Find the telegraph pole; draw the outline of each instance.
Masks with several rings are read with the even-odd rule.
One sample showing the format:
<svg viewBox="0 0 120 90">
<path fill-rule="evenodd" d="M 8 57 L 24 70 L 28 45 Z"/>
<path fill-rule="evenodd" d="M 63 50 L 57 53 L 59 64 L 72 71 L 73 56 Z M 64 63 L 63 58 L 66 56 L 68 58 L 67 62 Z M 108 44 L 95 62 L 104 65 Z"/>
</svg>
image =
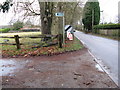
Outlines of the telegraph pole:
<svg viewBox="0 0 120 90">
<path fill-rule="evenodd" d="M 94 21 L 94 9 L 92 9 L 92 29 L 93 31 Z"/>
</svg>

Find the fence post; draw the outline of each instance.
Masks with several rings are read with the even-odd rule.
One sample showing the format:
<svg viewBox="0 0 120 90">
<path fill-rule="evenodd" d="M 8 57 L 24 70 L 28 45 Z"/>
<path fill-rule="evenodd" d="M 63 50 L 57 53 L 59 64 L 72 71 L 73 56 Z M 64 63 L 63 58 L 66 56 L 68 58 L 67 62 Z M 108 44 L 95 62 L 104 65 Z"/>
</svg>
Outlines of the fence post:
<svg viewBox="0 0 120 90">
<path fill-rule="evenodd" d="M 14 35 L 17 48 L 18 49 L 22 49 L 20 47 L 19 36 L 18 35 Z"/>
<path fill-rule="evenodd" d="M 58 34 L 58 47 L 61 48 L 62 48 L 62 44 L 63 40 L 62 37 L 63 39 L 62 34 Z"/>
</svg>

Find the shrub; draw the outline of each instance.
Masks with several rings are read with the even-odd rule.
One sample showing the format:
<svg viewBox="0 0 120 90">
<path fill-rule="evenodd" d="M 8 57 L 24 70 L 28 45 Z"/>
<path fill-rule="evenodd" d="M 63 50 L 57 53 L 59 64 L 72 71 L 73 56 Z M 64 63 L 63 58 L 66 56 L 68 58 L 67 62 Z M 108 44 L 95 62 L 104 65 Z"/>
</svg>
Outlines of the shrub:
<svg viewBox="0 0 120 90">
<path fill-rule="evenodd" d="M 18 21 L 13 24 L 13 28 L 12 29 L 14 30 L 18 30 L 23 27 L 24 23 L 23 25 L 23 22 Z"/>
<path fill-rule="evenodd" d="M 106 24 L 102 25 L 96 25 L 95 24 L 94 29 L 120 29 L 120 24 Z"/>
<path fill-rule="evenodd" d="M 12 29 L 8 28 L 3 28 L 5 29 L 0 29 L 1 34 L 2 33 L 6 33 Z"/>
</svg>

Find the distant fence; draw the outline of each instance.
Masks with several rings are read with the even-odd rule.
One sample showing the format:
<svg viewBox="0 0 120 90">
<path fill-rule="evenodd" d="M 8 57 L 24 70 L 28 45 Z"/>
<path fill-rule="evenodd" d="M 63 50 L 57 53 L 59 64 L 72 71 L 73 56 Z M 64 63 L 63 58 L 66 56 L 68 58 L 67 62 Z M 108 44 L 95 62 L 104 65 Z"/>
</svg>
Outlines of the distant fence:
<svg viewBox="0 0 120 90">
<path fill-rule="evenodd" d="M 29 36 L 21 37 L 18 35 L 14 35 L 14 37 L 1 36 L 0 38 L 11 38 L 15 39 L 15 43 L 0 43 L 0 44 L 5 45 L 16 45 L 17 49 L 21 49 L 21 45 L 26 45 L 22 43 L 21 44 L 19 39 L 22 38 L 52 38 L 53 36 L 53 40 L 54 39 L 58 37 L 58 35 L 45 35 L 33 36 Z M 46 43 L 49 42 L 48 40 Z"/>
</svg>

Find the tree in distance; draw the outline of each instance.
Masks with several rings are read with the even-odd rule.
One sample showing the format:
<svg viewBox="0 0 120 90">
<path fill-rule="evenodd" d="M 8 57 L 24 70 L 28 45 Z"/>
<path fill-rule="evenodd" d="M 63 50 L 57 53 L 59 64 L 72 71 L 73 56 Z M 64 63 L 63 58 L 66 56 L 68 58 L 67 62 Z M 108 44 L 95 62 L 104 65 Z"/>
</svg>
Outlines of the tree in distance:
<svg viewBox="0 0 120 90">
<path fill-rule="evenodd" d="M 93 28 L 93 25 L 98 25 L 100 20 L 100 8 L 98 0 L 94 0 L 94 3 L 93 0 L 88 0 L 85 5 L 83 10 L 82 21 L 84 25 L 84 29 L 88 31 L 89 32 L 91 32 Z"/>
<path fill-rule="evenodd" d="M 24 23 L 20 21 L 18 21 L 14 23 L 12 27 L 13 30 L 21 30 L 19 29 L 23 28 Z"/>
</svg>

